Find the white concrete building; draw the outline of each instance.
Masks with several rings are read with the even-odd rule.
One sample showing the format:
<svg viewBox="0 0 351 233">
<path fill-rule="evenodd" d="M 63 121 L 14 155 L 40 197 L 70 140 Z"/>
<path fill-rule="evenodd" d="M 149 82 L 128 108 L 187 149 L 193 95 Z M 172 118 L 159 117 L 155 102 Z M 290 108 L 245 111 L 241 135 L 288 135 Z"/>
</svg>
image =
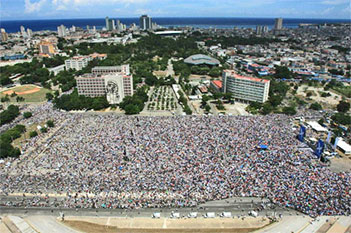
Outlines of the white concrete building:
<svg viewBox="0 0 351 233">
<path fill-rule="evenodd" d="M 65 60 L 65 64 L 66 70 L 73 69 L 77 70 L 81 70 L 88 65 L 89 60 L 90 62 L 90 57 L 88 56 L 77 56 L 73 57 L 71 59 Z"/>
<path fill-rule="evenodd" d="M 117 104 L 121 102 L 125 96 L 133 96 L 133 80 L 132 75 L 126 75 L 123 73 L 110 73 L 102 75 L 94 74 L 85 74 L 81 76 L 76 78 L 77 84 L 78 94 L 90 97 L 106 96 L 107 100 L 110 104 Z"/>
<path fill-rule="evenodd" d="M 66 36 L 66 27 L 63 25 L 61 25 L 57 27 L 58 35 L 58 37 L 62 37 Z"/>
<path fill-rule="evenodd" d="M 55 77 L 59 72 L 66 70 L 65 69 L 65 65 L 63 64 L 64 65 L 60 65 L 52 68 L 48 68 L 49 72 L 54 74 Z"/>
<path fill-rule="evenodd" d="M 115 66 L 99 66 L 92 68 L 92 72 L 93 74 L 102 75 L 112 73 L 122 73 L 126 75 L 129 75 L 130 73 L 130 68 L 129 64 L 125 64 L 127 65 Z"/>
<path fill-rule="evenodd" d="M 258 78 L 241 76 L 236 74 L 234 70 L 224 70 L 222 76 L 223 93 L 232 93 L 234 98 L 237 100 L 242 101 L 256 102 L 263 103 L 268 100 L 269 94 L 270 81 L 268 80 Z"/>
</svg>

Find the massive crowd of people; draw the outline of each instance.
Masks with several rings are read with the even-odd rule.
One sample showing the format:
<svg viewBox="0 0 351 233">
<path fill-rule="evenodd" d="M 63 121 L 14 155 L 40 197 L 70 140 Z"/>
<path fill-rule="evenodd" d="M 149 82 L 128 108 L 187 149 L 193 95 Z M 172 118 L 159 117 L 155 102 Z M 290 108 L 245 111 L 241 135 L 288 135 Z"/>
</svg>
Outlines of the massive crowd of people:
<svg viewBox="0 0 351 233">
<path fill-rule="evenodd" d="M 35 195 L 48 194 L 58 196 L 57 202 L 47 201 L 43 206 L 81 208 L 131 208 L 154 207 L 191 207 L 208 201 L 247 196 L 268 198 L 274 203 L 296 209 L 312 216 L 321 215 L 351 215 L 351 174 L 347 172 L 335 173 L 315 159 L 315 156 L 296 139 L 298 129 L 293 130 L 290 117 L 282 115 L 256 116 L 194 116 L 160 117 L 129 117 L 110 114 L 72 114 L 49 110 L 39 117 L 47 117 L 56 121 L 57 132 L 43 142 L 35 138 L 27 140 L 22 149 L 24 154 L 19 160 L 6 167 L 0 167 L 0 195 L 30 193 Z M 33 201 L 22 205 L 35 206 L 37 202 Z M 268 148 L 264 150 L 259 145 L 264 145 Z"/>
</svg>

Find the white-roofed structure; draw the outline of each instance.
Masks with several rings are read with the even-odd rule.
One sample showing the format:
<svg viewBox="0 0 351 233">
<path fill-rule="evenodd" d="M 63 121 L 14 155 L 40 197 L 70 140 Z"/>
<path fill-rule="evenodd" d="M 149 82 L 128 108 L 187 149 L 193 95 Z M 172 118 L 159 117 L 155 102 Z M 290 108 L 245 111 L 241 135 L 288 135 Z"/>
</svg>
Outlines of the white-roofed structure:
<svg viewBox="0 0 351 233">
<path fill-rule="evenodd" d="M 185 59 L 184 62 L 191 65 L 201 65 L 205 64 L 207 65 L 216 66 L 220 64 L 220 61 L 216 59 L 206 55 L 202 54 L 195 54 L 197 55 L 193 55 Z"/>
<path fill-rule="evenodd" d="M 325 127 L 321 126 L 318 122 L 314 121 L 307 122 L 307 123 L 310 127 L 311 125 L 311 128 L 317 132 L 326 132 L 328 131 Z"/>
<path fill-rule="evenodd" d="M 343 140 L 339 140 L 337 145 L 338 149 L 340 149 L 343 153 L 349 155 L 347 154 L 351 154 L 351 145 L 350 145 L 344 141 Z"/>
</svg>

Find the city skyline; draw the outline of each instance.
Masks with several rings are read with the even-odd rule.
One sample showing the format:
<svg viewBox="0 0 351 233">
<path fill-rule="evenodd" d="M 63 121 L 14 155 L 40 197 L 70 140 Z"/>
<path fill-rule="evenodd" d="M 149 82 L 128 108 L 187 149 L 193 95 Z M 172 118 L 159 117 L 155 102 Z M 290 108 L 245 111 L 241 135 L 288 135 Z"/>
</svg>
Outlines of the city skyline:
<svg viewBox="0 0 351 233">
<path fill-rule="evenodd" d="M 109 15 L 113 17 L 137 17 L 143 14 L 147 14 L 153 17 L 256 17 L 261 18 L 272 17 L 295 18 L 315 18 L 338 19 L 350 19 L 351 11 L 349 1 L 345 0 L 311 0 L 307 1 L 293 0 L 273 0 L 265 1 L 251 0 L 243 2 L 234 0 L 232 1 L 225 0 L 213 1 L 208 0 L 199 2 L 193 0 L 189 1 L 178 1 L 175 3 L 169 0 L 164 1 L 156 0 L 109 0 L 103 1 L 89 0 L 1 0 L 1 20 L 29 19 L 56 19 L 60 18 L 64 19 L 75 18 L 97 18 Z"/>
</svg>

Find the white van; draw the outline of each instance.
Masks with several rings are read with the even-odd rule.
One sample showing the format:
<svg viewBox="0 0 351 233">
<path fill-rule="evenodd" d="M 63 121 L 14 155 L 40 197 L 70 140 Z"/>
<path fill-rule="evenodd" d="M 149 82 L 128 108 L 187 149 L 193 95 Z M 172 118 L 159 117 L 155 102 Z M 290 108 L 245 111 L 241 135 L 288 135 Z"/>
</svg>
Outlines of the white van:
<svg viewBox="0 0 351 233">
<path fill-rule="evenodd" d="M 192 212 L 188 214 L 188 218 L 197 218 L 197 214 L 199 213 L 196 212 Z"/>
<path fill-rule="evenodd" d="M 160 218 L 160 213 L 159 212 L 155 212 L 154 214 L 153 212 L 152 218 Z"/>
<path fill-rule="evenodd" d="M 215 218 L 215 213 L 213 212 L 208 212 L 203 216 L 206 218 Z"/>
<path fill-rule="evenodd" d="M 180 218 L 180 213 L 171 213 L 171 216 L 169 217 L 174 218 Z"/>
<path fill-rule="evenodd" d="M 231 218 L 232 216 L 231 212 L 222 212 L 220 215 L 220 217 L 225 218 Z"/>
</svg>

